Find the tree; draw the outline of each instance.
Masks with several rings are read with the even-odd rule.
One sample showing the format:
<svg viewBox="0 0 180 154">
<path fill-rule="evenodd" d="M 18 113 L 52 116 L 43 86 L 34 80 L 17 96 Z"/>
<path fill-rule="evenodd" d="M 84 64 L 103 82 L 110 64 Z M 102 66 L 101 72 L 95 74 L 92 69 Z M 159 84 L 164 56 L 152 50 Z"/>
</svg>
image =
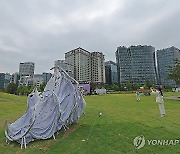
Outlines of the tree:
<svg viewBox="0 0 180 154">
<path fill-rule="evenodd" d="M 130 81 L 126 82 L 126 83 L 124 88 L 127 90 L 132 90 L 133 89 L 133 85 L 131 81 Z M 125 88 L 125 87 L 126 87 L 127 88 Z"/>
<path fill-rule="evenodd" d="M 133 86 L 133 90 L 135 90 L 140 89 L 141 85 L 137 83 L 138 84 L 134 84 Z"/>
<path fill-rule="evenodd" d="M 146 89 L 150 89 L 150 86 L 151 88 L 153 84 L 148 80 L 146 80 L 145 83 L 145 87 Z"/>
<path fill-rule="evenodd" d="M 27 86 L 20 85 L 17 89 L 17 94 L 21 95 L 25 95 L 29 94 L 29 90 Z"/>
<path fill-rule="evenodd" d="M 42 93 L 44 89 L 46 85 L 46 84 L 44 81 L 40 86 L 39 88 Z"/>
<path fill-rule="evenodd" d="M 119 89 L 118 85 L 114 83 L 111 85 L 111 88 L 116 91 L 120 90 Z"/>
<path fill-rule="evenodd" d="M 6 89 L 6 92 L 11 94 L 15 94 L 17 90 L 17 86 L 14 82 L 10 82 L 12 83 L 9 83 Z"/>
<path fill-rule="evenodd" d="M 32 92 L 35 87 L 34 86 L 29 86 L 28 88 L 30 94 Z"/>
<path fill-rule="evenodd" d="M 119 87 L 118 87 L 117 83 L 113 83 L 111 84 L 107 84 L 103 85 L 105 86 L 105 89 L 110 90 L 119 91 Z"/>
<path fill-rule="evenodd" d="M 169 79 L 171 79 L 175 81 L 178 86 L 180 83 L 180 60 L 176 60 L 175 63 L 175 67 L 171 67 L 170 70 L 170 74 L 168 75 Z"/>
</svg>

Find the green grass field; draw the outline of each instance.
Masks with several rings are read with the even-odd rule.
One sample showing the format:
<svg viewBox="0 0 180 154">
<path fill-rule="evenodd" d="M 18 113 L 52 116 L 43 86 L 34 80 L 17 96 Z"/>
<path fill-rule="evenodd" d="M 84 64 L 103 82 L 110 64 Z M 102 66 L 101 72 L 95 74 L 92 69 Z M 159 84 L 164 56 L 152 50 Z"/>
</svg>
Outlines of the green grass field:
<svg viewBox="0 0 180 154">
<path fill-rule="evenodd" d="M 99 96 L 86 96 L 85 99 L 87 103 L 85 111 L 85 115 L 83 115 L 78 123 L 71 126 L 69 130 L 65 131 L 61 131 L 59 135 L 56 135 L 56 140 L 51 139 L 35 141 L 28 144 L 27 149 L 20 149 L 20 145 L 18 143 L 14 142 L 7 145 L 5 142 L 4 128 L 3 130 L 5 120 L 8 119 L 8 122 L 11 123 L 21 116 L 22 116 L 26 109 L 26 97 L 22 97 L 1 93 L 0 94 L 0 153 L 46 153 L 75 154 L 114 154 L 125 153 L 132 154 L 130 153 L 152 154 L 150 153 L 159 154 L 173 154 L 180 153 L 180 143 L 175 145 L 148 145 L 147 141 L 144 147 L 140 149 L 136 149 L 133 144 L 133 141 L 136 136 L 144 135 L 145 140 L 180 140 L 180 101 L 176 100 L 171 100 L 165 99 L 166 118 L 160 118 L 158 106 L 155 102 L 155 96 L 142 96 L 140 102 L 136 102 L 135 94 L 110 94 Z M 166 96 L 179 95 L 178 93 L 165 93 Z M 98 112 L 102 112 L 102 116 L 98 118 Z"/>
</svg>

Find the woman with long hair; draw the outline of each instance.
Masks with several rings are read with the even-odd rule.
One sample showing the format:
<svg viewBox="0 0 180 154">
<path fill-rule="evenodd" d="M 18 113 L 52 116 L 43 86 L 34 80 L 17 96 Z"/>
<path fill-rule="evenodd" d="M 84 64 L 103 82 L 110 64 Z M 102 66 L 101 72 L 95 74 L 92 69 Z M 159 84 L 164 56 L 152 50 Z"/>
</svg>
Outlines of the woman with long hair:
<svg viewBox="0 0 180 154">
<path fill-rule="evenodd" d="M 165 117 L 165 110 L 164 105 L 163 94 L 161 88 L 159 87 L 158 89 L 152 88 L 151 89 L 152 93 L 151 91 L 152 94 L 156 94 L 156 102 L 158 103 L 159 107 L 160 115 L 161 117 Z"/>
</svg>

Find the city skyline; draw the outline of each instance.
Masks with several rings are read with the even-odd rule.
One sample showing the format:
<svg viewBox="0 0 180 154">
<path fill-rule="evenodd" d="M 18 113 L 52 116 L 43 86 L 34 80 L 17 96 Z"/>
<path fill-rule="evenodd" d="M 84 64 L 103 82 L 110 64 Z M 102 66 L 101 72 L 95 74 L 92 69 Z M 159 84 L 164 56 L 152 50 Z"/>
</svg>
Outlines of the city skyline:
<svg viewBox="0 0 180 154">
<path fill-rule="evenodd" d="M 22 61 L 17 64 L 17 70 L 16 70 L 12 72 L 4 71 L 5 72 L 0 72 L 1 73 L 6 73 L 4 74 L 8 73 L 12 75 L 12 74 L 17 73 L 19 72 L 19 64 L 20 64 L 23 63 L 34 63 L 35 67 L 34 70 L 34 74 L 41 74 L 46 72 L 47 73 L 52 73 L 53 71 L 52 72 L 51 68 L 55 66 L 54 65 L 55 61 L 66 61 L 65 58 L 65 54 L 67 53 L 64 53 L 64 58 L 62 59 L 58 59 L 58 58 L 51 63 L 53 63 L 53 64 L 50 68 L 51 69 L 47 69 L 45 70 L 47 71 L 42 71 L 44 70 L 37 72 L 36 71 L 36 65 L 34 61 Z M 111 61 L 115 63 L 116 63 L 116 52 L 114 54 L 115 59 L 113 60 L 106 60 L 106 55 L 104 55 L 105 61 L 106 62 Z M 180 50 L 180 49 L 177 48 L 173 46 L 167 48 L 163 48 L 158 50 L 155 49 L 155 52 L 158 52 L 160 50 L 165 50 L 171 48 L 176 48 L 178 50 Z M 132 46 L 128 46 L 131 47 L 146 46 L 148 45 L 130 45 Z M 79 48 L 80 48 L 87 51 L 88 52 L 87 50 L 80 47 L 73 49 L 70 50 L 75 50 Z M 123 46 L 119 46 L 115 49 L 117 50 L 119 47 L 123 47 L 127 48 L 126 46 L 122 45 Z M 102 54 L 104 54 L 103 51 Z M 150 44 L 149 46 L 151 46 Z"/>
<path fill-rule="evenodd" d="M 115 52 L 119 46 L 144 45 L 150 45 L 154 46 L 156 50 L 167 48 L 173 46 L 180 48 L 180 31 L 177 30 L 180 25 L 179 13 L 180 15 L 180 2 L 173 0 L 168 0 L 165 2 L 162 0 L 149 0 L 145 1 L 139 0 L 120 0 L 104 1 L 100 0 L 96 1 L 61 1 L 55 0 L 49 1 L 45 0 L 19 1 L 12 1 L 8 0 L 4 1 L 0 0 L 0 18 L 1 22 L 0 29 L 0 72 L 5 72 L 14 73 L 18 71 L 18 64 L 21 62 L 26 62 L 31 61 L 35 63 L 35 73 L 49 72 L 49 69 L 54 66 L 54 61 L 60 59 L 64 59 L 64 53 L 75 48 L 81 47 L 89 51 L 102 52 L 105 56 L 105 61 L 111 60 L 115 62 Z"/>
<path fill-rule="evenodd" d="M 160 84 L 166 86 L 176 86 L 176 83 L 173 81 L 168 79 L 169 69 L 167 68 L 172 67 L 172 69 L 175 65 L 174 60 L 180 60 L 180 49 L 173 47 L 155 51 L 155 48 L 152 46 L 146 46 L 139 45 L 137 46 L 129 46 L 131 47 L 120 46 L 117 48 L 116 55 L 116 62 L 110 61 L 105 61 L 103 52 L 90 52 L 80 47 L 72 50 L 65 53 L 65 60 L 58 60 L 54 61 L 54 67 L 61 67 L 73 78 L 78 81 L 83 82 L 91 82 L 106 83 L 110 84 L 118 82 L 119 87 L 124 84 L 130 81 L 131 83 L 143 85 L 147 80 L 154 84 Z M 34 74 L 35 62 L 25 62 L 19 64 L 19 73 L 15 73 L 11 75 L 8 73 L 4 73 L 0 72 L 1 78 L 0 87 L 6 87 L 9 82 L 13 82 L 17 84 L 30 86 L 34 84 L 41 86 L 43 79 L 46 83 L 51 74 L 52 73 Z"/>
</svg>

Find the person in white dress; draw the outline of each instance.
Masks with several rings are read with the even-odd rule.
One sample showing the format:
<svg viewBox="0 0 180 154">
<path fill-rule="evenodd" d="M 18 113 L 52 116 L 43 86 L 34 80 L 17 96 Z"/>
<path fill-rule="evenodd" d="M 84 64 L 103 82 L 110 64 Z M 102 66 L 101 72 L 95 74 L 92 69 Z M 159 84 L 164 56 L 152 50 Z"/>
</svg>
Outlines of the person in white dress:
<svg viewBox="0 0 180 154">
<path fill-rule="evenodd" d="M 165 117 L 165 110 L 164 105 L 163 94 L 161 90 L 161 88 L 155 89 L 156 88 L 151 88 L 151 92 L 152 90 L 151 94 L 156 94 L 156 102 L 158 103 L 159 107 L 160 115 L 161 117 Z"/>
<path fill-rule="evenodd" d="M 140 101 L 140 95 L 139 91 L 136 91 L 136 97 L 137 101 Z"/>
</svg>

